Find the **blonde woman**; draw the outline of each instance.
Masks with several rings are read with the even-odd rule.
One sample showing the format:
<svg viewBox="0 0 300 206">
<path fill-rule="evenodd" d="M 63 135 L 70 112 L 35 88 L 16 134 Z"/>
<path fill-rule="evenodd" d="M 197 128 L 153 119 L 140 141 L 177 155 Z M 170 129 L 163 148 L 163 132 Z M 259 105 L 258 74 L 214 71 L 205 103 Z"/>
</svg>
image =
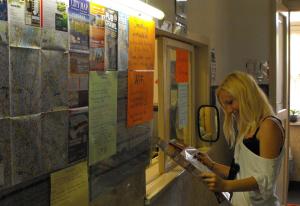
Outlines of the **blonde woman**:
<svg viewBox="0 0 300 206">
<path fill-rule="evenodd" d="M 223 127 L 225 136 L 230 146 L 234 148 L 234 160 L 230 167 L 217 163 L 212 160 L 205 154 L 200 154 L 196 157 L 211 169 L 214 173 L 203 173 L 201 176 L 203 180 L 208 186 L 211 191 L 224 191 L 233 192 L 232 200 L 232 204 L 244 206 L 249 205 L 256 205 L 269 206 L 280 205 L 277 197 L 275 194 L 275 183 L 278 176 L 283 154 L 284 142 L 284 131 L 282 126 L 280 120 L 275 117 L 272 108 L 263 92 L 251 76 L 242 72 L 234 72 L 226 78 L 217 90 L 217 97 L 225 116 Z"/>
</svg>

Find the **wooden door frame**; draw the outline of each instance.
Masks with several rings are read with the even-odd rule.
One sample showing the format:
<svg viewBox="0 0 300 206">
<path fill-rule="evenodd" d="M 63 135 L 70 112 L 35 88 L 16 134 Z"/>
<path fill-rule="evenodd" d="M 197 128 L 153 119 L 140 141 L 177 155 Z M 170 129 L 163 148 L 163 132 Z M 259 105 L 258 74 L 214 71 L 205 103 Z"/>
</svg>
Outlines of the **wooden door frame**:
<svg viewBox="0 0 300 206">
<path fill-rule="evenodd" d="M 272 14 L 271 45 L 271 51 L 270 64 L 271 68 L 270 75 L 270 82 L 273 82 L 270 85 L 270 100 L 273 107 L 278 117 L 283 121 L 283 125 L 286 130 L 285 133 L 285 153 L 281 167 L 280 175 L 277 182 L 282 188 L 278 188 L 279 190 L 279 197 L 281 204 L 286 205 L 287 203 L 287 199 L 289 179 L 289 142 L 289 123 L 288 119 L 289 109 L 289 99 L 290 65 L 290 61 L 289 56 L 290 52 L 289 43 L 289 35 L 290 31 L 289 24 L 289 10 L 282 2 L 277 0 L 273 2 L 272 7 Z M 284 92 L 283 108 L 279 110 L 277 108 L 277 95 L 276 91 L 277 83 L 277 62 L 279 55 L 277 51 L 278 42 L 279 38 L 279 34 L 277 28 L 277 22 L 280 15 L 286 19 L 286 25 L 284 25 L 284 47 L 282 51 L 284 56 L 283 57 L 283 63 L 285 70 L 285 76 L 283 85 L 286 87 Z"/>
</svg>

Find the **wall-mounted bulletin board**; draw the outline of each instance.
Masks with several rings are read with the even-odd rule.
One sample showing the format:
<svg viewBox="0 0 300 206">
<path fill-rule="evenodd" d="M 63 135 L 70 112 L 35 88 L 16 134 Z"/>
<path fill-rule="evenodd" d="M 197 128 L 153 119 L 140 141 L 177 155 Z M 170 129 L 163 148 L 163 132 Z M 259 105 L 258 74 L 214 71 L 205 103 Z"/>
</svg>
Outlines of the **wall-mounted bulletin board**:
<svg viewBox="0 0 300 206">
<path fill-rule="evenodd" d="M 103 7 L 93 0 L 2 0 L 0 4 L 0 205 L 56 205 L 88 205 L 92 204 L 104 193 L 118 185 L 122 179 L 131 174 L 124 165 L 133 161 L 138 165 L 146 166 L 149 158 L 153 103 L 153 83 L 155 26 L 153 20 L 145 20 Z"/>
</svg>

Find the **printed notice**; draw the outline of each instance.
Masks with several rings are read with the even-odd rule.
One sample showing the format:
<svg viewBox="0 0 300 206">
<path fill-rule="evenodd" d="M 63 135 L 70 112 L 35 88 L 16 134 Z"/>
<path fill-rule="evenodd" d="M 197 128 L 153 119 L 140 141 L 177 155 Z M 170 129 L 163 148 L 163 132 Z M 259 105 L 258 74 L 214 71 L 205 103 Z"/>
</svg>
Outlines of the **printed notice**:
<svg viewBox="0 0 300 206">
<path fill-rule="evenodd" d="M 90 34 L 89 32 L 90 38 L 90 70 L 93 71 L 97 71 L 104 70 L 104 45 L 105 23 L 105 9 L 104 7 L 93 2 L 90 2 Z"/>
<path fill-rule="evenodd" d="M 54 1 L 43 1 L 43 17 L 44 15 L 43 23 L 43 27 L 46 28 L 53 29 L 66 32 L 68 31 L 68 16 L 67 12 L 68 4 L 68 0 L 58 0 Z"/>
<path fill-rule="evenodd" d="M 87 154 L 87 150 L 88 128 L 88 108 L 86 107 L 81 107 L 83 108 L 70 109 L 69 112 L 69 124 L 68 145 L 68 163 L 71 163 L 77 161 L 81 159 L 86 158 Z"/>
<path fill-rule="evenodd" d="M 9 29 L 10 42 L 10 46 L 23 47 L 30 48 L 34 47 L 35 48 L 40 46 L 40 40 L 41 35 L 40 28 L 40 24 L 41 20 L 40 15 L 40 0 L 12 0 L 8 1 Z"/>
<path fill-rule="evenodd" d="M 89 75 L 89 165 L 92 165 L 116 153 L 117 109 L 117 72 L 113 71 L 104 72 L 98 73 L 92 70 Z"/>
<path fill-rule="evenodd" d="M 26 9 L 25 12 L 25 24 L 35 26 L 40 26 L 40 0 L 25 0 L 25 4 Z"/>
<path fill-rule="evenodd" d="M 116 70 L 117 68 L 117 55 L 118 33 L 117 35 L 118 30 L 117 25 L 118 27 L 118 12 L 114 10 L 108 9 L 106 9 L 105 14 L 105 61 L 104 59 L 105 65 L 105 70 Z"/>
<path fill-rule="evenodd" d="M 69 0 L 69 14 L 70 36 L 70 50 L 84 51 L 88 51 L 89 49 L 89 1 L 85 0 Z"/>
<path fill-rule="evenodd" d="M 187 124 L 188 120 L 188 85 L 186 84 L 178 84 L 178 113 L 179 125 L 179 129 L 180 129 L 184 128 Z"/>
<path fill-rule="evenodd" d="M 184 83 L 188 82 L 188 72 L 189 56 L 189 52 L 186 50 L 180 49 L 176 49 L 176 82 L 179 83 Z"/>
<path fill-rule="evenodd" d="M 154 69 L 155 37 L 155 25 L 154 21 L 147 21 L 139 18 L 131 17 L 129 19 L 129 40 L 128 63 L 128 69 L 131 70 L 146 70 L 144 69 L 152 70 Z"/>
<path fill-rule="evenodd" d="M 41 41 L 42 48 L 47 48 L 57 50 L 67 50 L 68 48 L 68 36 L 69 38 L 68 29 L 68 5 L 69 1 L 67 0 L 44 1 L 42 3 L 43 11 L 43 20 L 41 23 L 42 28 L 43 26 L 42 35 L 42 43 Z"/>
<path fill-rule="evenodd" d="M 153 71 L 128 71 L 128 101 L 127 122 L 127 126 L 129 127 L 149 121 L 153 118 L 153 83 L 154 75 Z"/>
<path fill-rule="evenodd" d="M 80 163 L 73 166 L 57 172 L 51 174 L 51 206 L 75 206 L 73 205 L 88 206 L 89 204 L 88 187 L 87 161 Z"/>
<path fill-rule="evenodd" d="M 119 71 L 123 71 L 128 69 L 128 15 L 125 14 L 121 12 L 119 12 L 118 19 L 118 69 Z"/>
</svg>

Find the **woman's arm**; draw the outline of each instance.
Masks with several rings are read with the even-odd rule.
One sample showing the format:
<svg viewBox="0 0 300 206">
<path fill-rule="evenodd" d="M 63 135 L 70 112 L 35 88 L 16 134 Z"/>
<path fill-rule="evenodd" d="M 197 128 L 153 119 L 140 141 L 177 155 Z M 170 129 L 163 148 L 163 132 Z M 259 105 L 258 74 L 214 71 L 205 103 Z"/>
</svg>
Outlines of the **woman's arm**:
<svg viewBox="0 0 300 206">
<path fill-rule="evenodd" d="M 229 174 L 230 167 L 226 165 L 221 164 L 214 161 L 205 153 L 198 153 L 195 157 L 202 163 L 205 165 L 212 171 L 218 175 L 223 178 L 227 178 Z"/>
<path fill-rule="evenodd" d="M 201 176 L 202 180 L 207 184 L 208 188 L 212 191 L 225 192 L 223 191 L 230 192 L 235 192 L 248 191 L 259 190 L 258 185 L 254 177 L 244 178 L 246 179 L 232 180 L 225 180 L 213 173 L 202 173 Z"/>
<path fill-rule="evenodd" d="M 275 123 L 273 119 L 266 119 L 266 120 L 262 122 L 261 126 L 258 133 L 257 134 L 257 138 L 259 139 L 260 143 L 260 156 L 266 158 L 272 159 L 277 157 L 280 153 L 280 151 L 284 143 L 283 131 L 281 129 L 277 123 Z"/>
<path fill-rule="evenodd" d="M 212 171 L 221 177 L 225 179 L 227 179 L 227 178 L 229 174 L 230 168 L 229 166 L 214 162 L 212 168 L 210 168 Z"/>
</svg>

